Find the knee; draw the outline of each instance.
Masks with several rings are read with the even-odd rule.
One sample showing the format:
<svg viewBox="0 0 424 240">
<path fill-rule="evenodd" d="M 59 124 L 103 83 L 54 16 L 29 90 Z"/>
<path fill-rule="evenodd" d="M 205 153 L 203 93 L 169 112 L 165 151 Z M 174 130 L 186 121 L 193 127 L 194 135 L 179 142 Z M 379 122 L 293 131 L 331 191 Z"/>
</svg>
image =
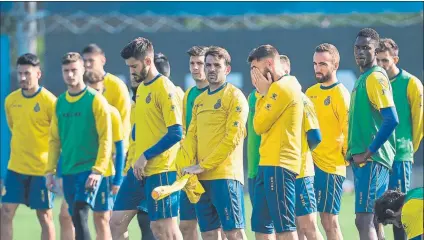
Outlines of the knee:
<svg viewBox="0 0 424 240">
<path fill-rule="evenodd" d="M 3 220 L 6 221 L 12 221 L 14 216 L 14 212 L 13 209 L 5 205 L 3 205 L 1 209 L 1 218 L 3 222 Z"/>
<path fill-rule="evenodd" d="M 202 239 L 219 239 L 220 231 L 221 230 L 214 230 L 210 231 L 204 232 L 201 233 L 202 237 Z"/>
<path fill-rule="evenodd" d="M 308 233 L 312 233 L 318 231 L 318 227 L 316 222 L 313 216 L 308 216 L 308 218 L 298 222 L 298 226 L 297 229 L 301 232 L 305 234 Z"/>
<path fill-rule="evenodd" d="M 150 222 L 150 227 L 154 234 L 162 232 L 165 230 L 163 226 L 155 221 L 154 222 Z"/>
<path fill-rule="evenodd" d="M 361 214 L 357 214 L 355 220 L 355 224 L 358 230 L 359 229 L 365 229 L 370 227 L 374 227 L 373 219 L 372 214 L 363 215 Z"/>
<path fill-rule="evenodd" d="M 93 212 L 93 217 L 96 224 L 96 225 L 99 224 L 109 224 L 110 218 L 109 212 Z"/>
<path fill-rule="evenodd" d="M 244 230 L 242 229 L 236 229 L 229 231 L 225 231 L 225 235 L 227 236 L 227 239 L 231 240 L 235 240 L 246 239 L 245 237 Z"/>
<path fill-rule="evenodd" d="M 109 222 L 109 223 L 112 233 L 123 233 L 127 231 L 127 226 L 121 217 L 117 215 L 112 214 L 111 218 Z"/>
<path fill-rule="evenodd" d="M 69 222 L 72 222 L 72 219 L 70 215 L 66 209 L 64 211 L 62 208 L 59 214 L 59 220 L 60 224 L 65 224 Z"/>
<path fill-rule="evenodd" d="M 333 231 L 339 228 L 338 224 L 338 220 L 336 215 L 332 216 L 323 216 L 321 219 L 322 224 L 325 231 L 328 232 Z"/>
<path fill-rule="evenodd" d="M 37 210 L 36 213 L 39 221 L 42 226 L 46 225 L 52 221 L 53 219 L 52 215 L 52 211 L 50 210 Z"/>
<path fill-rule="evenodd" d="M 194 220 L 190 220 L 192 221 L 182 221 L 180 222 L 180 226 L 179 226 L 181 231 L 183 234 L 186 233 L 191 233 L 189 232 L 197 231 L 197 222 Z"/>
</svg>

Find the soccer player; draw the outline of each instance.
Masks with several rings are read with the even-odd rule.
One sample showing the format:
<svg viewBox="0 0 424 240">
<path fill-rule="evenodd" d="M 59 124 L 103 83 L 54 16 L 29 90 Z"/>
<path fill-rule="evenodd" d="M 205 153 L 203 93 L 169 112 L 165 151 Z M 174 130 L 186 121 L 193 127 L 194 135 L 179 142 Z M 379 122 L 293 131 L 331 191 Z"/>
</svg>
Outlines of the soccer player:
<svg viewBox="0 0 424 240">
<path fill-rule="evenodd" d="M 83 59 L 78 52 L 68 52 L 62 59 L 62 74 L 68 89 L 65 93 L 61 94 L 56 102 L 50 130 L 49 153 L 47 167 L 47 187 L 52 190 L 54 183 L 54 176 L 60 153 L 64 195 L 69 207 L 69 212 L 72 217 L 76 239 L 90 239 L 90 235 L 87 222 L 89 209 L 93 208 L 94 212 L 93 216 L 96 223 L 97 239 L 111 239 L 111 235 L 108 220 L 109 211 L 104 210 L 107 206 L 106 196 L 102 194 L 98 197 L 102 199 L 102 207 L 94 203 L 98 192 L 103 193 L 110 190 L 107 182 L 102 181 L 103 175 L 107 172 L 110 161 L 112 145 L 112 129 L 110 113 L 110 108 L 105 98 L 98 92 L 86 86 L 83 79 L 84 71 Z"/>
<path fill-rule="evenodd" d="M 346 159 L 353 163 L 352 169 L 354 174 L 355 194 L 355 210 L 356 216 L 355 223 L 361 239 L 373 240 L 378 238 L 377 231 L 383 230 L 379 226 L 376 228 L 373 223 L 374 213 L 373 214 L 375 200 L 379 198 L 387 189 L 389 177 L 389 172 L 392 166 L 395 154 L 395 140 L 393 134 L 395 128 L 399 122 L 395 106 L 393 100 L 392 89 L 388 78 L 383 68 L 377 66 L 376 57 L 376 50 L 380 41 L 378 33 L 374 29 L 368 28 L 364 28 L 357 35 L 354 46 L 354 54 L 356 62 L 360 70 L 361 74 L 356 82 L 352 92 L 349 111 L 348 138 L 348 146 L 346 155 Z"/>
<path fill-rule="evenodd" d="M 205 191 L 201 196 L 199 202 L 195 205 L 196 214 L 200 228 L 202 239 L 220 239 L 222 227 L 228 240 L 237 239 L 246 239 L 244 218 L 243 173 L 243 140 L 246 134 L 245 124 L 247 120 L 248 110 L 247 101 L 242 92 L 231 84 L 226 82 L 226 76 L 231 72 L 231 57 L 225 48 L 211 46 L 205 54 L 205 73 L 209 86 L 208 90 L 200 94 L 196 99 L 192 111 L 192 115 L 187 134 L 178 153 L 179 162 L 181 157 L 189 161 L 199 163 L 183 169 L 183 174 L 196 174 Z"/>
<path fill-rule="evenodd" d="M 260 153 L 260 158 L 254 193 L 252 219 L 252 229 L 255 233 L 257 239 L 269 239 L 274 231 L 277 239 L 297 239 L 295 219 L 295 180 L 301 169 L 301 149 L 303 106 L 301 87 L 296 78 L 292 76 L 285 76 L 277 49 L 270 45 L 263 45 L 252 50 L 248 58 L 250 65 L 253 84 L 261 95 L 256 104 L 256 110 L 253 122 L 255 132 L 261 136 Z"/>
<path fill-rule="evenodd" d="M 96 82 L 97 85 L 102 87 L 102 92 L 103 96 L 107 99 L 108 103 L 114 107 L 119 111 L 122 121 L 124 132 L 124 141 L 125 151 L 127 151 L 128 147 L 129 136 L 131 131 L 130 120 L 131 102 L 129 92 L 127 87 L 123 81 L 114 75 L 105 71 L 104 66 L 106 63 L 106 58 L 104 52 L 98 45 L 94 44 L 90 44 L 82 50 L 82 54 L 84 61 L 84 65 L 87 70 L 93 70 L 98 71 L 102 73 L 103 78 Z"/>
<path fill-rule="evenodd" d="M 314 184 L 317 203 L 317 209 L 320 215 L 322 225 L 326 233 L 327 239 L 334 240 L 343 239 L 338 219 L 341 205 L 341 198 L 343 191 L 342 185 L 346 175 L 346 167 L 347 163 L 344 158 L 347 146 L 348 124 L 348 117 L 350 98 L 350 94 L 343 84 L 338 81 L 337 76 L 337 71 L 340 61 L 340 56 L 338 50 L 334 45 L 328 43 L 324 43 L 316 46 L 313 61 L 315 77 L 318 83 L 307 89 L 306 93 L 307 97 L 311 100 L 315 107 L 322 136 L 322 142 L 312 151 L 312 155 L 315 166 L 315 180 Z"/>
<path fill-rule="evenodd" d="M 103 77 L 97 82 L 91 84 L 96 84 L 103 89 L 102 94 L 107 99 L 108 103 L 118 110 L 123 124 L 124 142 L 124 155 L 126 152 L 128 147 L 128 143 L 130 128 L 129 118 L 130 116 L 130 99 L 128 90 L 124 82 L 114 75 L 105 71 L 104 66 L 106 63 L 106 58 L 103 50 L 97 44 L 90 44 L 82 50 L 82 54 L 84 61 L 85 70 L 93 70 L 101 72 Z M 66 201 L 62 201 L 61 211 L 59 217 L 61 228 L 61 238 L 62 240 L 74 238 L 74 232 L 71 219 L 67 210 L 68 206 L 66 205 Z M 63 185 L 61 177 L 58 181 L 59 186 Z M 107 89 L 112 89 L 112 91 L 107 91 Z"/>
<path fill-rule="evenodd" d="M 110 223 L 111 227 L 112 237 L 114 239 L 129 239 L 128 227 L 132 219 L 137 215 L 138 222 L 142 235 L 142 240 L 154 240 L 153 232 L 151 231 L 144 188 L 145 183 L 141 180 L 138 180 L 134 175 L 132 166 L 137 159 L 134 158 L 135 144 L 135 108 L 136 92 L 139 84 L 132 76 L 131 81 L 131 90 L 133 91 L 133 95 L 130 119 L 132 130 L 130 135 L 129 146 L 124 172 L 126 176 L 123 181 L 115 202 Z"/>
<path fill-rule="evenodd" d="M 291 64 L 290 60 L 287 55 L 280 55 L 280 60 L 285 74 L 290 74 L 291 68 Z"/>
<path fill-rule="evenodd" d="M 377 50 L 377 62 L 380 67 L 384 68 L 391 82 L 394 102 L 395 103 L 399 119 L 399 124 L 396 128 L 395 132 L 396 142 L 396 153 L 389 179 L 389 190 L 398 190 L 404 193 L 409 192 L 412 171 L 413 155 L 418 149 L 423 136 L 423 85 L 417 78 L 406 71 L 397 67 L 399 60 L 399 49 L 396 43 L 391 39 L 380 39 L 379 47 Z M 406 238 L 404 230 L 393 225 L 393 230 L 395 238 L 401 240 Z"/>
<path fill-rule="evenodd" d="M 162 53 L 156 53 L 154 57 L 155 66 L 159 73 L 170 79 L 170 74 L 171 74 L 169 61 L 167 57 Z M 177 86 L 177 92 L 178 96 L 182 99 L 184 98 L 184 91 L 180 88 L 182 87 Z"/>
<path fill-rule="evenodd" d="M 203 46 L 192 46 L 187 52 L 190 58 L 189 61 L 189 68 L 196 85 L 188 89 L 184 95 L 183 102 L 183 120 L 183 134 L 185 135 L 189 126 L 190 126 L 192 115 L 192 111 L 195 101 L 200 94 L 207 90 L 209 84 L 206 78 L 204 69 L 205 55 L 207 48 Z M 184 239 L 191 240 L 195 240 L 199 239 L 197 228 L 197 223 L 198 225 L 195 209 L 195 205 L 190 202 L 185 191 L 181 191 L 180 196 L 180 228 Z"/>
<path fill-rule="evenodd" d="M 152 191 L 156 186 L 168 185 L 172 184 L 176 179 L 175 157 L 179 146 L 177 143 L 182 139 L 181 104 L 180 100 L 176 95 L 176 87 L 169 79 L 159 73 L 154 64 L 154 49 L 152 43 L 147 39 L 139 37 L 135 39 L 126 45 L 121 52 L 121 56 L 125 61 L 130 70 L 131 75 L 134 80 L 140 84 L 137 90 L 136 98 L 137 98 L 135 110 L 135 135 L 136 143 L 134 156 L 136 160 L 133 167 L 134 175 L 139 179 L 145 179 L 145 190 L 147 201 L 147 207 L 153 233 L 156 238 L 161 239 L 182 239 L 177 220 L 179 203 L 179 192 L 174 193 L 163 199 L 156 202 L 151 196 Z"/>
<path fill-rule="evenodd" d="M 423 187 L 410 190 L 406 194 L 399 190 L 389 190 L 384 193 L 382 197 L 376 200 L 374 209 L 377 221 L 384 224 L 392 224 L 396 226 L 400 229 L 404 229 L 407 235 L 407 239 L 412 240 L 423 240 L 423 228 L 424 196 Z"/>
<path fill-rule="evenodd" d="M 109 168 L 102 181 L 110 182 L 111 184 L 110 188 L 112 195 L 108 192 L 103 193 L 106 197 L 108 201 L 113 201 L 114 197 L 118 193 L 120 186 L 122 182 L 122 176 L 124 165 L 124 157 L 123 132 L 123 126 L 119 112 L 116 108 L 109 104 L 110 109 L 112 129 L 112 140 L 114 144 L 112 148 L 112 152 L 113 160 L 109 164 Z M 94 70 L 90 70 L 85 72 L 86 77 L 88 86 L 96 90 L 101 93 L 104 92 L 103 85 L 99 83 L 101 83 L 103 76 L 101 72 Z M 115 168 L 112 167 L 114 163 Z M 110 176 L 115 175 L 112 177 Z"/>
<path fill-rule="evenodd" d="M 4 189 L 2 189 L 1 228 L 1 239 L 8 240 L 13 239 L 13 219 L 19 204 L 24 204 L 35 210 L 42 230 L 41 239 L 55 239 L 55 231 L 52 212 L 54 195 L 47 190 L 46 183 L 45 172 L 48 154 L 48 135 L 56 97 L 46 89 L 39 85 L 39 81 L 42 76 L 39 58 L 33 54 L 28 53 L 19 57 L 17 61 L 17 76 L 20 88 L 8 95 L 5 101 L 5 110 L 7 122 L 12 136 L 10 144 L 11 151 L 5 183 Z"/>
<path fill-rule="evenodd" d="M 317 210 L 316 203 L 316 199 L 314 189 L 314 167 L 311 152 L 313 150 L 319 145 L 322 139 L 316 112 L 312 102 L 305 94 L 302 94 L 302 98 L 304 107 L 302 126 L 302 141 L 301 145 L 302 151 L 302 160 L 300 173 L 296 178 L 295 184 L 296 200 L 296 216 L 298 236 L 300 240 L 307 239 L 323 239 L 317 225 L 317 218 L 316 214 Z M 280 59 L 285 76 L 289 75 L 291 70 L 290 59 L 285 55 L 280 55 Z"/>
</svg>

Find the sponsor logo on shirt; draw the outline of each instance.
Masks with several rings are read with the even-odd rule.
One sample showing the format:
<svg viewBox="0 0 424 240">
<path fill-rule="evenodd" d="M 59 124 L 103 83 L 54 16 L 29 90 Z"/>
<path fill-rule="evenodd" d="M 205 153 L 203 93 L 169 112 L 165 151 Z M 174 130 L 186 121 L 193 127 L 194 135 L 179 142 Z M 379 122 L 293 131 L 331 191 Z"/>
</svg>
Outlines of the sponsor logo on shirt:
<svg viewBox="0 0 424 240">
<path fill-rule="evenodd" d="M 79 117 L 81 116 L 81 112 L 70 112 L 66 113 L 62 113 L 62 117 L 68 118 L 75 117 Z"/>
</svg>

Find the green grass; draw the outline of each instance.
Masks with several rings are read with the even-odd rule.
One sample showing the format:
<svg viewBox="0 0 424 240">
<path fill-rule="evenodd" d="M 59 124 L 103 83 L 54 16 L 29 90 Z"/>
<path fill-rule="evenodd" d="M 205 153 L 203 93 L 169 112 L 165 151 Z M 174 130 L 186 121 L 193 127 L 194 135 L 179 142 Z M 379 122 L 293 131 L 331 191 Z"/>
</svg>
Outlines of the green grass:
<svg viewBox="0 0 424 240">
<path fill-rule="evenodd" d="M 22 240 L 39 238 L 41 231 L 35 212 L 24 206 L 20 206 L 17 211 L 14 221 L 14 239 L 18 240 Z M 359 237 L 354 222 L 355 217 L 354 212 L 354 194 L 344 194 L 342 201 L 342 205 L 339 219 L 343 235 L 345 240 L 357 240 Z M 247 194 L 245 195 L 246 207 L 246 219 L 247 227 L 246 232 L 249 240 L 254 239 L 254 235 L 250 229 L 251 204 Z M 141 234 L 136 219 L 133 219 L 129 227 L 129 234 L 131 239 L 141 239 Z M 54 214 L 54 218 L 57 236 L 59 240 L 59 225 L 58 216 L 60 208 L 60 203 L 61 199 L 57 199 L 55 202 Z M 391 227 L 385 227 L 386 239 L 389 240 L 393 240 L 393 236 Z M 94 235 L 95 232 L 92 217 L 89 221 L 90 230 L 95 240 Z M 320 225 L 321 232 L 324 233 L 324 232 Z"/>
</svg>

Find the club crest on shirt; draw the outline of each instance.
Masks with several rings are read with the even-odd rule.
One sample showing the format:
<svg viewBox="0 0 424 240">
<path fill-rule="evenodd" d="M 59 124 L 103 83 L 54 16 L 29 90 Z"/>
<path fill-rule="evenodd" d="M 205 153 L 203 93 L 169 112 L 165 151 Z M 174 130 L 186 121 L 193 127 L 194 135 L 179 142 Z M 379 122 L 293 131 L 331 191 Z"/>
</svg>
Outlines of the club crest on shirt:
<svg viewBox="0 0 424 240">
<path fill-rule="evenodd" d="M 218 99 L 214 106 L 214 109 L 219 109 L 221 106 L 221 99 Z"/>
<path fill-rule="evenodd" d="M 151 93 L 149 93 L 146 98 L 146 103 L 150 103 L 151 101 Z"/>
<path fill-rule="evenodd" d="M 36 112 L 39 112 L 40 111 L 40 107 L 39 103 L 36 103 L 36 104 L 33 109 L 35 113 Z"/>
<path fill-rule="evenodd" d="M 324 105 L 327 106 L 331 103 L 331 98 L 332 97 L 328 96 L 327 97 L 324 101 Z"/>
</svg>

